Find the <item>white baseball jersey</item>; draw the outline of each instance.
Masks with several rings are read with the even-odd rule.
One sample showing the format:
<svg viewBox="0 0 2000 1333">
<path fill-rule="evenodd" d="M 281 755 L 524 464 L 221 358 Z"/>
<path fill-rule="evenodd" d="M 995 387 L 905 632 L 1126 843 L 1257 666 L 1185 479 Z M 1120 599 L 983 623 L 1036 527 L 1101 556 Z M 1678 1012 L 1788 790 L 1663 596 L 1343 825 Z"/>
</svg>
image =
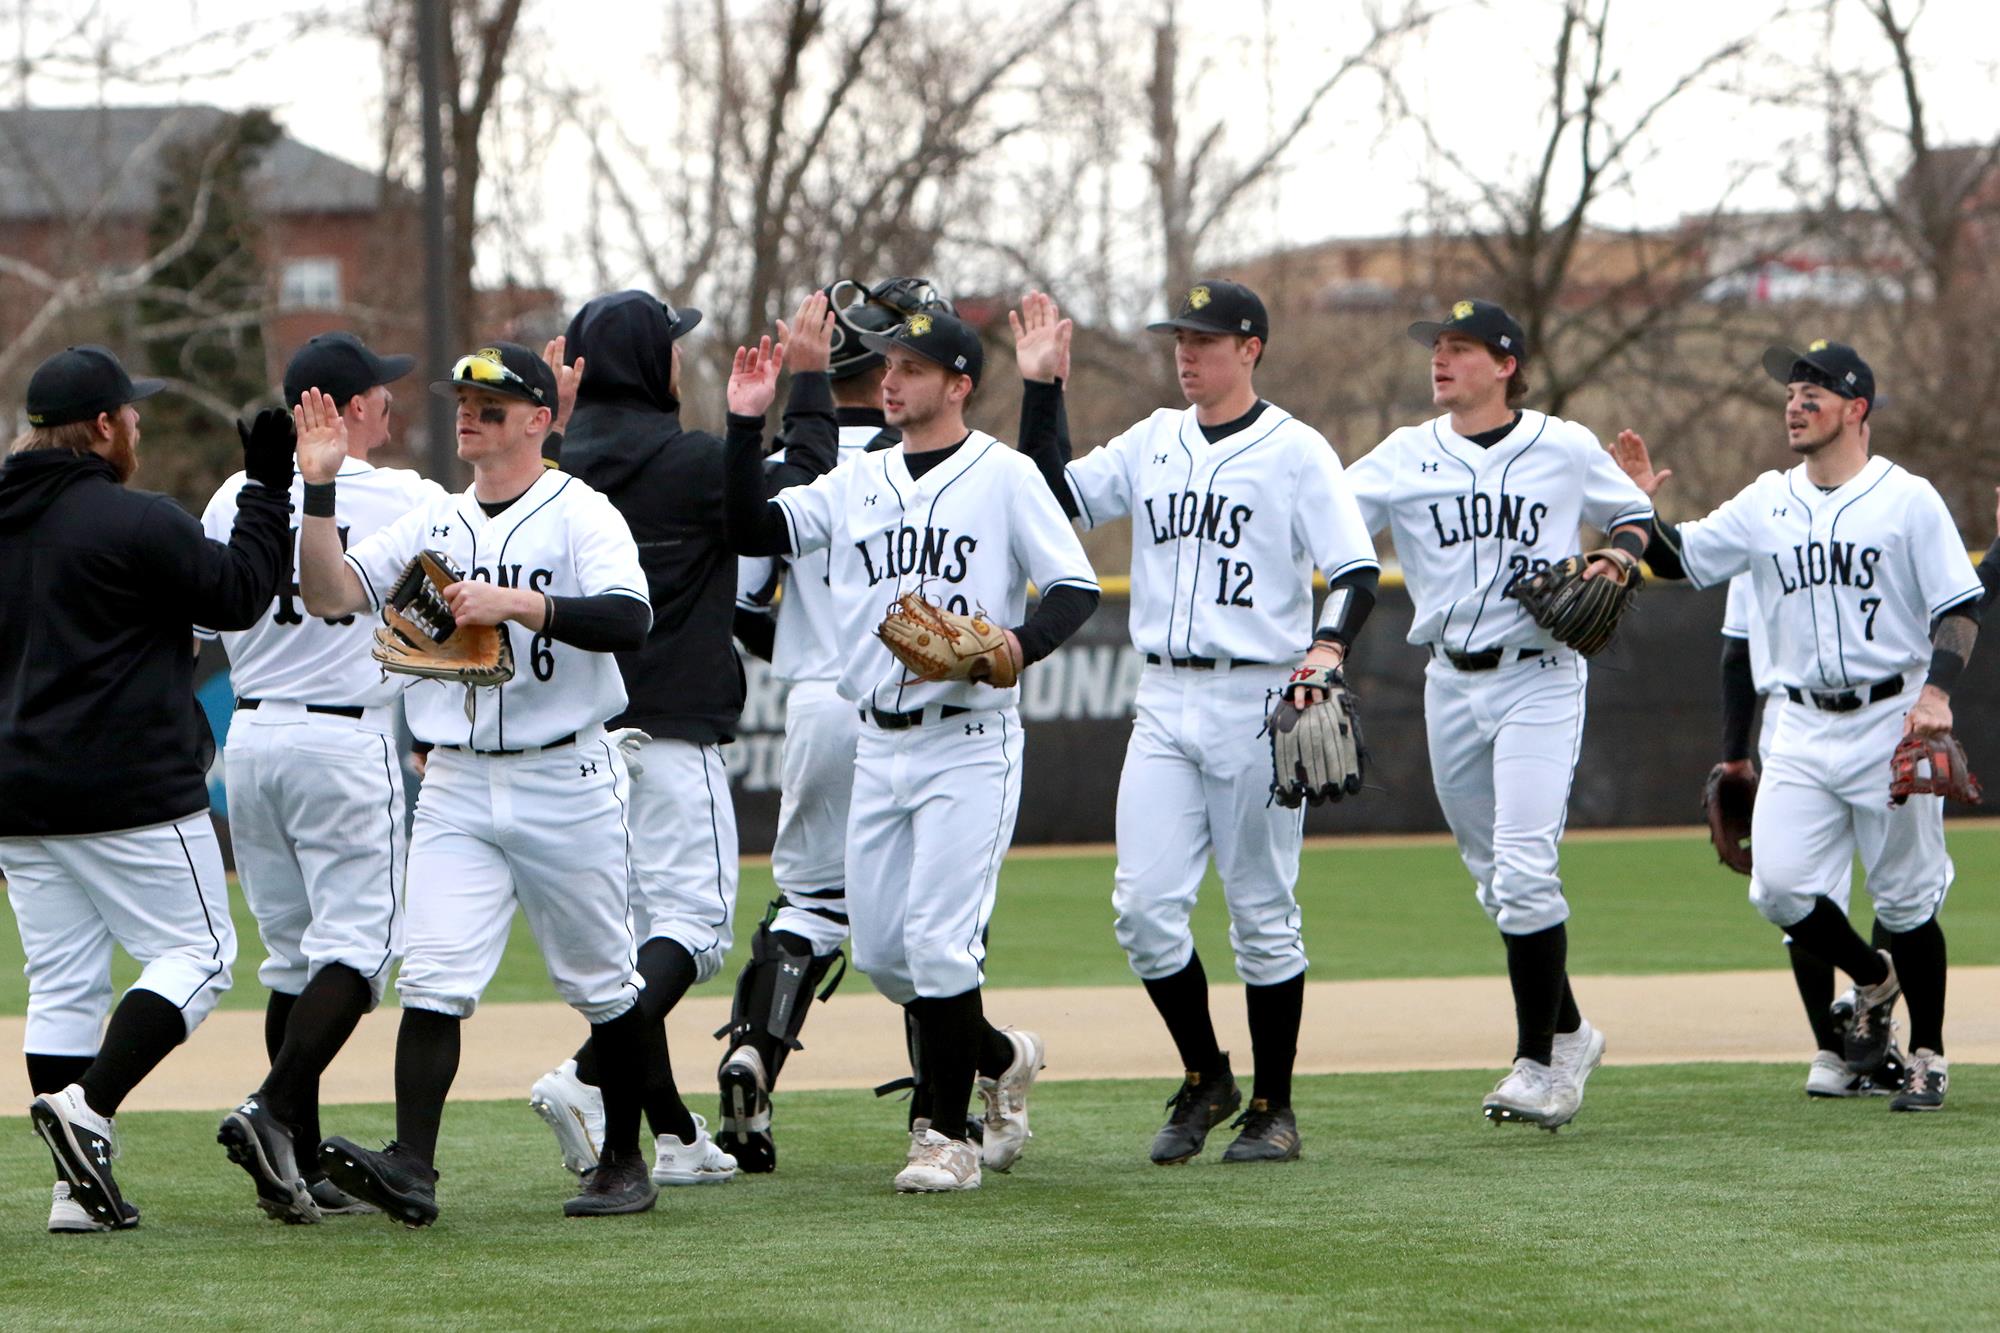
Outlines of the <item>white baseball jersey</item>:
<svg viewBox="0 0 2000 1333">
<path fill-rule="evenodd" d="M 788 685 L 810 680 L 835 681 L 846 656 L 831 588 L 833 553 L 828 550 L 776 560 L 784 575 L 784 591 L 777 615 L 770 674 Z M 842 425 L 838 432 L 836 468 L 862 455 L 867 445 L 882 433 L 880 425 Z M 747 594 L 769 585 L 774 562 L 767 558 L 744 557 L 739 568 L 739 590 Z M 754 606 L 769 604 L 750 600 L 747 604 Z M 782 452 L 770 461 L 782 461 Z"/>
<path fill-rule="evenodd" d="M 1775 687 L 1842 691 L 1922 669 L 1930 660 L 1932 624 L 1941 613 L 1983 592 L 1948 509 L 1931 484 L 1884 458 L 1875 457 L 1846 483 L 1827 494 L 1807 480 L 1803 463 L 1786 472 L 1767 472 L 1705 518 L 1678 526 L 1683 564 L 1695 586 L 1712 586 L 1747 571 L 1768 632 Z"/>
<path fill-rule="evenodd" d="M 1731 577 L 1728 586 L 1724 619 L 1721 630 L 1722 636 L 1747 641 L 1753 685 L 1759 695 L 1782 693 L 1783 687 L 1777 680 L 1772 667 L 1768 627 L 1758 605 L 1755 588 L 1748 573 Z"/>
<path fill-rule="evenodd" d="M 472 577 L 564 597 L 620 593 L 650 606 L 646 580 L 626 520 L 607 499 L 580 479 L 547 469 L 529 489 L 498 515 L 487 517 L 470 488 L 456 496 L 439 492 L 384 530 L 350 548 L 346 556 L 378 612 L 407 562 L 425 548 L 446 554 Z M 469 706 L 462 686 L 420 679 L 404 695 L 410 729 L 418 740 L 486 751 L 543 746 L 614 716 L 625 708 L 628 696 L 614 655 L 574 648 L 510 621 L 501 625 L 511 644 L 517 670 L 503 686 L 473 690 Z"/>
<path fill-rule="evenodd" d="M 1250 425 L 1210 445 L 1193 409 L 1161 409 L 1065 469 L 1080 521 L 1090 527 L 1129 515 L 1132 519 L 1130 638 L 1137 650 L 1163 657 L 1207 657 L 1266 663 L 1291 662 L 1309 647 L 1313 638 L 1311 572 L 1316 565 L 1329 579 L 1379 563 L 1335 451 L 1320 433 L 1275 406 L 1268 405 Z"/>
<path fill-rule="evenodd" d="M 1370 533 L 1389 527 L 1416 611 L 1408 642 L 1470 654 L 1497 648 L 1553 648 L 1555 643 L 1518 602 L 1504 595 L 1518 580 L 1576 552 L 1583 522 L 1606 531 L 1652 517 L 1652 505 L 1584 426 L 1535 411 L 1523 411 L 1508 436 L 1484 449 L 1454 432 L 1448 415 L 1394 432 L 1345 473 Z"/>
<path fill-rule="evenodd" d="M 1032 579 L 1042 593 L 1065 584 L 1096 590 L 1096 577 L 1071 526 L 1033 464 L 991 436 L 974 430 L 950 457 L 915 480 L 906 466 L 904 446 L 864 453 L 807 485 L 790 487 L 775 498 L 787 521 L 794 555 L 828 552 L 841 696 L 864 706 L 891 712 L 908 712 L 934 703 L 980 709 L 1011 708 L 1018 700 L 1019 686 L 1002 690 L 974 682 L 906 682 L 908 673 L 874 633 L 889 608 L 904 592 L 919 591 L 959 614 L 983 611 L 1005 627 L 1019 624 L 1025 614 L 1026 583 Z"/>
<path fill-rule="evenodd" d="M 377 706 L 393 702 L 409 678 L 385 675 L 369 653 L 376 620 L 354 615 L 328 620 L 305 613 L 297 581 L 299 531 L 296 518 L 303 510 L 303 480 L 295 471 L 291 488 L 293 515 L 291 562 L 267 615 L 247 631 L 219 633 L 197 628 L 199 638 L 219 638 L 230 661 L 232 686 L 239 697 L 326 705 Z M 445 497 L 443 488 L 408 469 L 375 468 L 361 459 L 348 458 L 337 475 L 337 523 L 344 548 L 366 539 L 423 503 Z M 235 520 L 237 496 L 246 478 L 240 471 L 222 483 L 202 515 L 203 528 L 211 539 L 227 543 Z"/>
</svg>

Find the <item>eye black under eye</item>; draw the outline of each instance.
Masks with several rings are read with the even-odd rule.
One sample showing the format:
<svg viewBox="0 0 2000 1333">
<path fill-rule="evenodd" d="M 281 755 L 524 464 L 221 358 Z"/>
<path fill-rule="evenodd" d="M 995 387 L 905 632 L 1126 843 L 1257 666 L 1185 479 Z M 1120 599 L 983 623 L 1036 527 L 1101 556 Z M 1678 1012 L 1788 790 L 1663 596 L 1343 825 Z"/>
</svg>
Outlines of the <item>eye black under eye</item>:
<svg viewBox="0 0 2000 1333">
<path fill-rule="evenodd" d="M 484 424 L 502 424 L 506 419 L 506 409 L 498 406 L 483 406 L 478 409 L 478 419 Z"/>
</svg>

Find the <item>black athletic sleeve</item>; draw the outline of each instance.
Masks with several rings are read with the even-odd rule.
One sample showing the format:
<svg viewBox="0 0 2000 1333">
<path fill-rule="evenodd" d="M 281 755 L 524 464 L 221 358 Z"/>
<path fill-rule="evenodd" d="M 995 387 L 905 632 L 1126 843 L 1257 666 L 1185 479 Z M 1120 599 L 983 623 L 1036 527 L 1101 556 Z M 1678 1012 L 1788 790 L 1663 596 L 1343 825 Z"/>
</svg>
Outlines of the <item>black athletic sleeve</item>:
<svg viewBox="0 0 2000 1333">
<path fill-rule="evenodd" d="M 732 412 L 728 416 L 724 477 L 724 542 L 731 554 L 744 555 L 791 554 L 790 532 L 781 509 L 766 496 L 762 442 L 763 418 L 743 416 Z"/>
<path fill-rule="evenodd" d="M 1380 574 L 1379 568 L 1366 567 L 1349 571 L 1330 581 L 1327 598 L 1322 605 L 1322 622 L 1314 636 L 1316 641 L 1329 641 L 1339 644 L 1344 652 L 1350 649 L 1376 603 Z"/>
<path fill-rule="evenodd" d="M 652 621 L 649 603 L 619 592 L 586 596 L 558 597 L 545 594 L 546 618 L 541 632 L 554 640 L 584 650 L 602 652 L 634 651 L 644 646 Z"/>
<path fill-rule="evenodd" d="M 1721 659 L 1722 744 L 1722 761 L 1730 762 L 1750 758 L 1752 729 L 1757 707 L 1757 692 L 1752 674 L 1749 641 L 1724 635 Z"/>
<path fill-rule="evenodd" d="M 208 539 L 200 523 L 168 497 L 158 497 L 151 501 L 133 530 L 129 552 L 135 571 L 135 586 L 152 590 L 150 602 L 175 619 L 221 632 L 248 629 L 264 617 L 289 562 L 291 509 L 288 495 L 247 481 L 238 492 L 236 519 L 227 544 Z"/>
<path fill-rule="evenodd" d="M 1982 608 L 2000 598 L 2000 537 L 1996 537 L 1995 541 L 1988 549 L 1977 567 L 1977 572 L 1985 591 L 1981 601 Z"/>
<path fill-rule="evenodd" d="M 764 495 L 768 498 L 793 485 L 807 484 L 836 466 L 838 454 L 838 424 L 828 376 L 825 372 L 805 372 L 793 374 L 777 447 L 784 451 L 784 460 L 766 465 Z"/>
<path fill-rule="evenodd" d="M 747 651 L 760 660 L 770 662 L 773 656 L 775 636 L 775 620 L 770 614 L 737 607 L 734 612 L 732 635 Z"/>
<path fill-rule="evenodd" d="M 1646 563 L 1656 577 L 1673 580 L 1685 580 L 1688 576 L 1681 560 L 1680 544 L 1675 525 L 1659 523 L 1656 519 L 1648 518 L 1644 524 L 1648 538 L 1644 553 Z"/>
<path fill-rule="evenodd" d="M 1022 626 L 1016 628 L 1015 633 L 1020 642 L 1025 666 L 1044 659 L 1070 637 L 1091 617 L 1100 602 L 1099 591 L 1068 584 L 1060 584 L 1048 590 Z"/>
<path fill-rule="evenodd" d="M 1071 455 L 1062 382 L 1025 381 L 1021 413 L 1019 451 L 1034 463 L 1066 514 L 1073 519 L 1079 515 L 1077 503 L 1064 473 Z"/>
</svg>

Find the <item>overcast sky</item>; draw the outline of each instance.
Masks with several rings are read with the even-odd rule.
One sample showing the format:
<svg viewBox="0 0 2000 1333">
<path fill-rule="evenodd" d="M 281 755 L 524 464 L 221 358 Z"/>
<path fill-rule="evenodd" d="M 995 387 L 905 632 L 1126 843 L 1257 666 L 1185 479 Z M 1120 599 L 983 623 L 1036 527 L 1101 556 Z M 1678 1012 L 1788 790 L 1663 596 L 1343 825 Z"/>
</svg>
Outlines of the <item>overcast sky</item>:
<svg viewBox="0 0 2000 1333">
<path fill-rule="evenodd" d="M 1432 117 L 1452 151 L 1503 178 L 1534 144 L 1552 25 L 1544 0 L 1494 0 L 1457 7 L 1401 49 L 1392 73 L 1404 96 Z M 200 48 L 176 64 L 171 80 L 101 89 L 112 102 L 198 101 L 233 108 L 270 106 L 294 137 L 371 169 L 378 164 L 382 72 L 377 52 L 362 38 L 325 35 L 266 48 L 268 25 L 256 39 Z M 1306 133 L 1286 175 L 1225 246 L 1243 252 L 1330 236 L 1395 233 L 1421 213 L 1425 198 L 1416 181 L 1428 151 L 1414 131 L 1383 133 L 1379 89 L 1359 81 Z M 1261 4 L 1184 0 L 1180 9 L 1203 69 L 1191 90 L 1191 117 L 1233 107 L 1252 133 L 1287 109 L 1266 106 L 1264 68 L 1272 68 L 1281 89 L 1305 87 L 1330 54 L 1350 47 L 1357 0 L 1266 0 Z M 1612 0 L 1612 47 L 1627 105 L 1641 104 L 1721 42 L 1761 27 L 1769 54 L 1748 76 L 1757 90 L 1796 78 L 1813 60 L 1825 23 L 1816 15 L 1787 17 L 1780 0 Z M 1718 90 L 1690 97 L 1660 122 L 1656 149 L 1632 198 L 1610 201 L 1601 219 L 1662 221 L 1710 207 L 1745 154 L 1755 157 L 1813 136 L 1812 117 Z M 553 69 L 597 86 L 613 114 L 637 127 L 660 115 L 661 0 L 529 0 L 521 36 Z M 1917 33 L 1936 141 L 1991 139 L 2000 129 L 2000 28 L 1994 0 L 1929 0 Z M 308 5 L 292 0 L 100 0 L 87 27 L 129 56 L 182 47 L 193 35 L 307 11 L 359 15 L 362 3 Z M 5 55 L 36 50 L 82 0 L 0 0 L 11 15 Z M 1833 33 L 1844 57 L 1885 62 L 1881 42 L 1850 0 Z M 91 103 L 101 90 L 50 71 L 30 80 L 28 98 L 42 104 Z M 1021 6 L 984 0 L 912 0 L 912 6 L 999 23 Z M 1767 173 L 1737 195 L 1745 206 L 1782 205 L 1784 196 Z M 551 165 L 545 196 L 560 200 L 571 183 L 560 160 Z"/>
</svg>

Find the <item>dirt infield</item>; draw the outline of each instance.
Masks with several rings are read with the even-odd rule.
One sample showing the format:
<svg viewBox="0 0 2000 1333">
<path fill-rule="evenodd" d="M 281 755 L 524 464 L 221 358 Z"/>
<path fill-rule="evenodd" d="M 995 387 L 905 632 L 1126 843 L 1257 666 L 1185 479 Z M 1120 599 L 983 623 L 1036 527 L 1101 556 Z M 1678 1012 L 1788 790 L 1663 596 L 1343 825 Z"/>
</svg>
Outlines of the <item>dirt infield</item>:
<svg viewBox="0 0 2000 1333">
<path fill-rule="evenodd" d="M 1503 1067 L 1512 1052 L 1511 1004 L 1505 977 L 1310 982 L 1297 1066 L 1304 1073 Z M 1807 1061 L 1811 1044 L 1788 971 L 1577 977 L 1575 986 L 1586 1013 L 1608 1034 L 1608 1064 L 1712 1061 Z M 1035 1029 L 1047 1038 L 1049 1078 L 1178 1078 L 1178 1064 L 1141 987 L 991 990 L 986 1008 L 996 1022 Z M 906 1073 L 901 1015 L 857 977 L 816 1014 L 804 1034 L 808 1045 L 786 1066 L 784 1088 L 868 1088 Z M 524 1099 L 530 1083 L 576 1045 L 585 1027 L 570 1009 L 554 1003 L 489 1006 L 467 1023 L 455 1099 Z M 218 1012 L 132 1096 L 128 1109 L 224 1109 L 252 1089 L 264 1070 L 261 1012 Z M 392 1006 L 369 1016 L 322 1082 L 326 1103 L 392 1101 L 392 1053 L 398 1013 Z M 2000 967 L 1965 967 L 1952 970 L 1950 1052 L 1956 1061 L 2000 1062 Z M 706 996 L 685 1002 L 669 1022 L 680 1082 L 693 1094 L 705 1094 L 721 1047 L 709 1035 L 727 1019 L 727 999 Z M 1247 1072 L 1249 1046 L 1239 987 L 1217 986 L 1214 1006 L 1223 1041 Z M 30 1097 L 19 1061 L 0 1059 L 0 1107 L 22 1107 Z M 0 1043 L 19 1051 L 22 1019 L 0 1018 Z"/>
</svg>

